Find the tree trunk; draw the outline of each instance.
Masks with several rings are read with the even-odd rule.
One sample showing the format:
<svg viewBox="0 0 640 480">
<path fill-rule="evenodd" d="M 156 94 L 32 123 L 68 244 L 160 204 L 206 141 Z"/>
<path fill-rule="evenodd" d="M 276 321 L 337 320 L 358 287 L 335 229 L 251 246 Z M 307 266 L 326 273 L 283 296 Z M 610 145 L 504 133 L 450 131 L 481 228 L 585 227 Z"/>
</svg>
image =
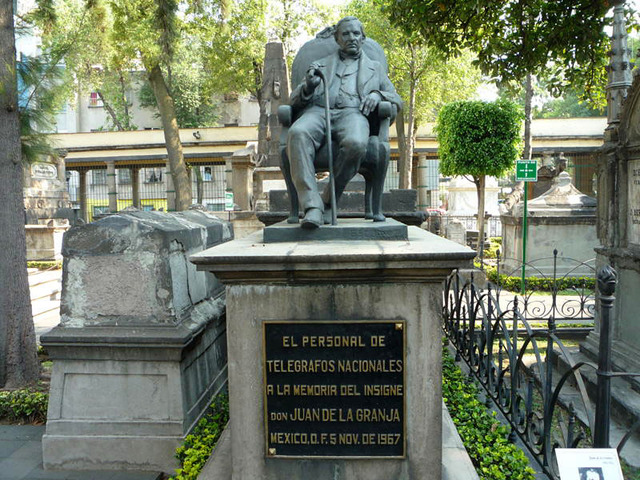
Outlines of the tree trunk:
<svg viewBox="0 0 640 480">
<path fill-rule="evenodd" d="M 179 130 L 176 118 L 174 102 L 168 90 L 161 70 L 159 64 L 147 69 L 149 80 L 155 95 L 160 114 L 163 127 L 166 147 L 176 195 L 176 211 L 186 210 L 191 205 L 192 201 L 191 184 L 184 159 L 182 147 L 179 135 Z"/>
<path fill-rule="evenodd" d="M 125 125 L 126 130 L 131 130 L 131 120 L 130 116 L 129 107 L 126 95 L 126 83 L 122 71 L 118 71 L 119 78 L 119 82 L 121 91 L 121 95 L 123 104 L 124 117 Z"/>
<path fill-rule="evenodd" d="M 25 215 L 23 195 L 23 167 L 21 161 L 21 152 L 15 67 L 15 45 L 13 23 L 13 1 L 1 1 L 0 7 L 0 83 L 3 87 L 0 91 L 0 206 L 0 243 L 3 247 L 0 251 L 0 386 L 12 388 L 20 387 L 38 380 L 39 374 L 34 327 L 32 316 L 26 264 Z"/>
<path fill-rule="evenodd" d="M 524 144 L 523 159 L 528 160 L 532 159 L 532 133 L 531 129 L 532 119 L 532 99 L 533 95 L 532 78 L 531 74 L 527 74 L 525 82 L 525 113 L 524 136 Z"/>
<path fill-rule="evenodd" d="M 396 128 L 398 147 L 399 157 L 397 165 L 397 170 L 399 173 L 403 169 L 402 165 L 405 163 L 406 147 L 405 123 L 404 120 L 404 110 L 401 110 L 398 114 L 396 118 Z M 398 188 L 402 188 L 400 184 Z"/>
<path fill-rule="evenodd" d="M 196 179 L 196 203 L 203 206 L 203 179 L 201 171 L 200 166 L 196 164 L 191 167 L 195 175 Z"/>
<path fill-rule="evenodd" d="M 483 250 L 484 242 L 485 218 L 485 180 L 486 178 L 484 174 L 478 177 L 474 177 L 474 182 L 476 185 L 477 190 L 478 206 L 477 220 L 478 240 L 478 255 L 480 255 Z"/>
<path fill-rule="evenodd" d="M 124 128 L 120 121 L 118 120 L 117 115 L 112 106 L 108 103 L 104 97 L 103 93 L 99 90 L 96 90 L 98 96 L 102 102 L 103 106 L 108 113 L 111 117 L 115 127 L 119 131 L 124 131 Z"/>
<path fill-rule="evenodd" d="M 400 173 L 400 184 L 399 188 L 404 189 L 408 189 L 412 188 L 412 167 L 413 161 L 414 139 L 415 139 L 414 130 L 415 117 L 414 113 L 415 109 L 416 87 L 414 80 L 411 81 L 409 96 L 408 109 L 407 135 L 405 138 L 405 149 L 404 160 L 402 163 Z"/>
</svg>

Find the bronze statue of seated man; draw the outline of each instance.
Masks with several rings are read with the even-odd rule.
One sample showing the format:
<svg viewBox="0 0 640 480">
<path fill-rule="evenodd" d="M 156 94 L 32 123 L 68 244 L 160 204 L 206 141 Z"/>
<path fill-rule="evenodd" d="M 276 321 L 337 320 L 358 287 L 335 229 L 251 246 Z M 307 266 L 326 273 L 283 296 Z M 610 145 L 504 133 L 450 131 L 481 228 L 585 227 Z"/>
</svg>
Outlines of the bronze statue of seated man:
<svg viewBox="0 0 640 480">
<path fill-rule="evenodd" d="M 402 102 L 386 73 L 386 69 L 378 62 L 368 57 L 361 47 L 366 37 L 361 23 L 356 17 L 345 17 L 337 24 L 334 37 L 338 45 L 337 52 L 311 63 L 302 82 L 292 91 L 290 104 L 294 111 L 301 112 L 288 131 L 286 151 L 290 164 L 291 178 L 296 189 L 300 206 L 305 213 L 301 227 L 311 229 L 330 222 L 330 186 L 320 195 L 316 181 L 314 164 L 316 153 L 326 140 L 326 107 L 324 89 L 321 83 L 321 75 L 327 80 L 329 93 L 329 109 L 332 142 L 338 146 L 334 165 L 335 195 L 338 200 L 347 184 L 359 170 L 367 151 L 370 133 L 370 123 L 367 117 L 376 109 L 381 101 L 390 102 L 400 108 Z M 383 216 L 376 220 L 385 220 Z"/>
</svg>

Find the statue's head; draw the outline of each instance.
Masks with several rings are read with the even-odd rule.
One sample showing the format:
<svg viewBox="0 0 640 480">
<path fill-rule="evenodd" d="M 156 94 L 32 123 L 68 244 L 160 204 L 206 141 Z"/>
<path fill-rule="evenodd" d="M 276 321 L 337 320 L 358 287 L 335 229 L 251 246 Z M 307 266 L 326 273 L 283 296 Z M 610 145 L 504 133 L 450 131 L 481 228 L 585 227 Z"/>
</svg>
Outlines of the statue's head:
<svg viewBox="0 0 640 480">
<path fill-rule="evenodd" d="M 347 56 L 355 56 L 359 55 L 362 45 L 366 36 L 361 22 L 356 17 L 348 16 L 340 20 L 336 25 L 334 37 L 339 46 L 341 52 Z"/>
</svg>

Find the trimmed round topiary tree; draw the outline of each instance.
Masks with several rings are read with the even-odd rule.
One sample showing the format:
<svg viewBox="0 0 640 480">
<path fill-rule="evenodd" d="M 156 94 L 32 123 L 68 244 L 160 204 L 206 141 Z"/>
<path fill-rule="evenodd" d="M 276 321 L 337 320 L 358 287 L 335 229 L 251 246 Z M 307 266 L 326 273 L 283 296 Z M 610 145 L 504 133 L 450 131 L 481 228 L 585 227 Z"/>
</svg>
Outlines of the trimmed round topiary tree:
<svg viewBox="0 0 640 480">
<path fill-rule="evenodd" d="M 520 107 L 512 102 L 500 100 L 495 102 L 469 101 L 460 101 L 447 104 L 441 109 L 437 119 L 435 130 L 439 144 L 440 170 L 443 175 L 452 176 L 471 176 L 477 188 L 478 204 L 477 228 L 479 232 L 479 251 L 483 243 L 484 233 L 484 203 L 485 179 L 487 175 L 499 177 L 511 170 L 520 154 L 521 144 L 521 129 L 523 114 Z"/>
</svg>

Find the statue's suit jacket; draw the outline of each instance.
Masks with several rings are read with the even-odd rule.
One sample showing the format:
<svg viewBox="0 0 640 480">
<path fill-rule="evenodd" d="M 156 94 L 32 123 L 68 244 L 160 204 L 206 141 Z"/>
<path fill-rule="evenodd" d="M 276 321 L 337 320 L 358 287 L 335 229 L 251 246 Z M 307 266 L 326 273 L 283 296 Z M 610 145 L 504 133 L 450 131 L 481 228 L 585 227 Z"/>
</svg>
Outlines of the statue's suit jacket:
<svg viewBox="0 0 640 480">
<path fill-rule="evenodd" d="M 357 92 L 362 101 L 370 92 L 378 92 L 383 99 L 394 104 L 400 109 L 402 102 L 393 85 L 386 74 L 382 65 L 378 62 L 369 58 L 362 50 L 358 65 L 357 84 Z M 292 91 L 290 98 L 290 104 L 293 108 L 294 118 L 298 117 L 306 107 L 313 105 L 324 107 L 324 86 L 322 82 L 318 85 L 312 95 L 306 96 L 303 91 L 304 81 Z M 325 57 L 316 62 L 330 83 L 334 80 L 336 68 L 339 61 L 339 51 L 335 53 Z M 336 104 L 335 89 L 330 89 L 330 108 L 334 108 Z"/>
</svg>

